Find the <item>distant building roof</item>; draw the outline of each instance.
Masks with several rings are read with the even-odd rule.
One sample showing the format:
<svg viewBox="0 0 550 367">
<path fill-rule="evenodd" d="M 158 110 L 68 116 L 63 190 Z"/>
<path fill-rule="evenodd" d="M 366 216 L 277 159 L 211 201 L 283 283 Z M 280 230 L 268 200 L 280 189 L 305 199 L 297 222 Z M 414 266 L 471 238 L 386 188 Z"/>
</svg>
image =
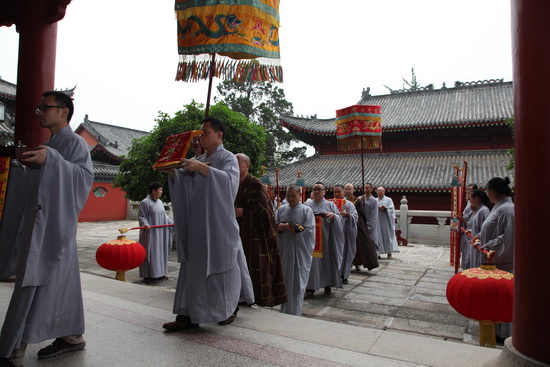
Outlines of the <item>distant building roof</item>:
<svg viewBox="0 0 550 367">
<path fill-rule="evenodd" d="M 16 96 L 16 85 L 0 78 L 0 99 L 3 99 L 2 98 L 15 100 Z"/>
<path fill-rule="evenodd" d="M 489 179 L 496 176 L 503 177 L 508 176 L 512 179 L 513 173 L 506 170 L 510 157 L 505 150 L 487 150 L 481 151 L 402 153 L 372 153 L 364 156 L 365 182 L 370 182 L 376 186 L 383 186 L 388 190 L 409 191 L 450 191 L 450 185 L 453 172 L 453 165 L 462 165 L 464 161 L 468 161 L 468 183 L 474 183 L 481 187 L 485 186 Z M 301 177 L 305 182 L 305 187 L 312 187 L 317 180 L 323 182 L 327 188 L 331 188 L 338 184 L 352 183 L 356 188 L 361 187 L 361 155 L 356 153 L 351 155 L 316 155 L 280 168 L 279 177 L 279 186 L 284 189 L 290 184 L 296 183 L 298 170 L 302 172 Z M 273 168 L 268 173 L 272 187 L 276 181 L 276 174 Z"/>
<path fill-rule="evenodd" d="M 452 127 L 467 127 L 488 124 L 502 123 L 513 116 L 513 83 L 500 80 L 485 81 L 461 83 L 457 81 L 454 88 L 444 87 L 436 90 L 431 87 L 422 88 L 418 90 L 395 91 L 387 95 L 371 96 L 368 89 L 363 92 L 363 96 L 357 104 L 362 105 L 380 105 L 382 109 L 382 121 L 383 131 L 389 132 L 394 131 L 447 128 Z M 284 115 L 280 117 L 283 126 L 296 131 L 318 135 L 335 135 L 335 118 L 323 119 L 293 117 Z"/>
<path fill-rule="evenodd" d="M 80 124 L 77 130 L 82 128 L 87 130 L 99 143 L 97 146 L 92 149 L 92 155 L 95 150 L 99 150 L 103 153 L 110 155 L 113 158 L 120 160 L 120 157 L 128 154 L 133 140 L 148 135 L 149 132 L 118 126 L 97 122 L 89 120 L 88 115 L 86 115 L 83 123 Z"/>
<path fill-rule="evenodd" d="M 94 182 L 112 182 L 117 174 L 119 173 L 119 165 L 114 165 L 103 163 L 104 162 L 93 161 L 94 178 Z"/>
</svg>

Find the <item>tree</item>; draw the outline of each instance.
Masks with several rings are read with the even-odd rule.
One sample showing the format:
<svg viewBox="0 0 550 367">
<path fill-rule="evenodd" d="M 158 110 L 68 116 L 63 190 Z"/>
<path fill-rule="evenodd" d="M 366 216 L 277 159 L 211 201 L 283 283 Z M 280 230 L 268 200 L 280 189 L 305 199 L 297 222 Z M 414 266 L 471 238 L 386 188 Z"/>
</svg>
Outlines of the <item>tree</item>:
<svg viewBox="0 0 550 367">
<path fill-rule="evenodd" d="M 164 189 L 162 200 L 170 203 L 170 196 L 166 174 L 156 171 L 151 168 L 156 161 L 168 136 L 187 131 L 200 129 L 201 122 L 204 118 L 204 111 L 203 106 L 193 101 L 172 117 L 160 111 L 156 120 L 156 124 L 150 135 L 134 140 L 130 149 L 120 166 L 120 172 L 116 177 L 113 183 L 113 187 L 121 187 L 126 193 L 126 198 L 136 201 L 142 200 L 147 195 L 149 184 L 154 181 L 163 183 Z M 250 122 L 246 117 L 239 113 L 232 111 L 226 106 L 220 103 L 211 107 L 209 116 L 222 120 L 226 126 L 226 135 L 224 139 L 224 147 L 231 152 L 247 154 L 251 160 L 251 174 L 258 174 L 262 159 L 262 153 L 265 149 L 266 133 L 262 127 Z M 186 158 L 191 158 L 194 154 L 190 148 Z"/>
<path fill-rule="evenodd" d="M 411 67 L 411 81 L 407 81 L 403 76 L 402 79 L 404 83 L 403 87 L 401 91 L 414 91 L 418 90 L 423 87 L 422 86 L 417 80 L 415 73 L 415 69 Z M 385 85 L 384 86 L 392 93 L 398 92 L 400 90 L 395 90 Z M 431 89 L 433 89 L 433 84 L 429 84 L 426 88 Z M 405 84 L 409 87 L 405 89 Z"/>
<path fill-rule="evenodd" d="M 280 114 L 293 115 L 293 105 L 285 99 L 284 90 L 275 86 L 271 83 L 263 82 L 240 83 L 226 80 L 216 86 L 219 96 L 214 99 L 223 102 L 233 110 L 241 113 L 252 121 L 264 127 L 267 134 L 264 165 L 272 167 L 285 164 L 291 161 L 305 158 L 307 148 L 305 146 L 297 147 L 292 145 L 299 142 L 292 133 L 285 130 L 280 123 L 279 118 Z"/>
</svg>

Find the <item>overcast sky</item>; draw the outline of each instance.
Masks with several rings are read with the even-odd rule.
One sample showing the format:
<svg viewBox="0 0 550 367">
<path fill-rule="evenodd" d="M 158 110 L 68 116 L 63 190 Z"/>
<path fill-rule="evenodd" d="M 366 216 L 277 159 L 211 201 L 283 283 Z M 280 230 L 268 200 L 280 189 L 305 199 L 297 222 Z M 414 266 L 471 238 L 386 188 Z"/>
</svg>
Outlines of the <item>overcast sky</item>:
<svg viewBox="0 0 550 367">
<path fill-rule="evenodd" d="M 280 40 L 284 82 L 277 85 L 284 89 L 288 101 L 292 102 L 296 115 L 316 115 L 320 118 L 333 118 L 336 110 L 357 103 L 364 88 L 370 87 L 372 95 L 389 93 L 384 84 L 396 90 L 403 87 L 402 77 L 410 80 L 413 66 L 419 83 L 425 85 L 432 83 L 439 89 L 444 81 L 451 88 L 455 81 L 470 81 L 501 78 L 508 82 L 512 79 L 511 50 L 510 3 L 504 0 L 384 0 L 342 0 L 338 2 L 323 0 L 282 0 L 280 6 Z M 148 131 L 153 128 L 159 110 L 172 115 L 191 100 L 206 104 L 207 82 L 187 83 L 174 81 L 178 61 L 174 1 L 162 0 L 74 0 L 69 4 L 65 18 L 59 22 L 55 87 L 59 89 L 77 87 L 75 93 L 75 113 L 72 124 L 75 128 L 88 113 L 90 120 Z M 0 77 L 16 84 L 17 68 L 18 35 L 13 27 L 0 27 Z"/>
</svg>

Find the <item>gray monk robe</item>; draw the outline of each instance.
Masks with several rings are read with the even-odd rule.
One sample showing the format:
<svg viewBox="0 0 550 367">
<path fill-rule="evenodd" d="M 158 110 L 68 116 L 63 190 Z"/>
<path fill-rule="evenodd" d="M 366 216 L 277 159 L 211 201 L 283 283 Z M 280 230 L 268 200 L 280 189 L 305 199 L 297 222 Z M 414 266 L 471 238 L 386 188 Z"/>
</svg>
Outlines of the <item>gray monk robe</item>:
<svg viewBox="0 0 550 367">
<path fill-rule="evenodd" d="M 494 205 L 489 215 L 485 220 L 482 225 L 480 233 L 480 238 L 483 249 L 492 250 L 496 252 L 493 262 L 496 266 L 499 269 L 513 273 L 514 245 L 514 205 L 510 197 L 506 197 Z M 483 255 L 484 261 L 487 256 Z"/>
<path fill-rule="evenodd" d="M 239 184 L 239 171 L 236 156 L 220 146 L 209 156 L 205 154 L 195 159 L 210 163 L 208 175 L 204 176 L 198 172 L 190 172 L 183 169 L 176 171 L 174 182 L 168 180 L 173 205 L 176 234 L 176 246 L 180 269 L 174 303 L 174 314 L 190 316 L 191 322 L 197 324 L 219 322 L 225 320 L 234 313 L 238 305 L 242 287 L 243 291 L 242 300 L 250 304 L 254 303 L 253 291 L 239 235 L 239 228 L 235 217 L 234 202 Z"/>
<path fill-rule="evenodd" d="M 298 203 L 293 209 L 287 204 L 280 207 L 275 214 L 275 219 L 276 223 L 288 223 L 294 226 L 295 231 L 286 230 L 279 233 L 279 243 L 282 265 L 283 275 L 285 282 L 288 298 L 287 303 L 281 305 L 281 312 L 296 315 L 301 315 L 305 291 L 309 276 L 312 260 L 312 254 L 314 247 L 315 237 L 315 222 L 312 209 L 300 203 Z"/>
<path fill-rule="evenodd" d="M 308 206 L 313 210 L 314 214 L 323 214 L 329 212 L 336 213 L 332 219 L 322 218 L 322 257 L 314 257 L 312 262 L 307 289 L 315 290 L 330 286 L 342 288 L 341 269 L 343 256 L 344 238 L 343 225 L 344 223 L 338 209 L 334 203 L 323 198 L 322 200 L 317 203 L 313 200 L 307 201 L 304 205 Z"/>
<path fill-rule="evenodd" d="M 460 237 L 461 264 L 462 269 L 468 269 L 476 266 L 472 265 L 470 261 L 471 261 L 473 251 L 477 251 L 478 250 L 471 247 L 468 242 L 471 239 L 466 234 L 462 234 Z M 462 225 L 464 229 L 469 229 L 469 222 L 472 217 L 474 212 L 472 210 L 470 201 L 468 200 L 465 207 L 463 211 L 462 220 Z"/>
<path fill-rule="evenodd" d="M 167 266 L 168 258 L 172 249 L 173 227 L 156 227 L 158 228 L 140 229 L 139 238 L 139 243 L 142 244 L 146 252 L 146 259 L 139 267 L 139 271 L 140 277 L 147 278 L 158 278 L 164 276 L 168 273 Z M 155 200 L 149 195 L 140 203 L 138 215 L 139 226 L 147 226 L 173 224 L 173 221 L 167 216 L 163 202 L 159 199 Z"/>
<path fill-rule="evenodd" d="M 22 344 L 37 343 L 50 339 L 84 333 L 84 315 L 76 241 L 77 224 L 78 216 L 88 197 L 93 180 L 93 170 L 88 147 L 85 141 L 67 125 L 44 144 L 49 146 L 45 164 L 35 170 L 29 170 L 17 163 L 12 167 L 8 185 L 7 195 L 11 197 L 13 186 L 25 186 L 26 194 L 16 198 L 24 209 L 21 217 L 14 217 L 15 213 L 5 212 L 0 231 L 0 238 L 14 238 L 13 242 L 1 242 L 2 254 L 15 249 L 17 254 L 16 282 L 0 337 L 0 357 L 9 358 L 14 350 Z M 13 272 L 13 266 L 0 269 L 0 278 Z"/>
<path fill-rule="evenodd" d="M 395 234 L 395 208 L 392 199 L 384 195 L 382 199 L 377 198 L 379 210 L 378 214 L 380 227 L 379 230 L 380 238 L 379 247 L 378 249 L 380 254 L 390 254 L 393 252 L 399 252 L 399 250 Z M 380 206 L 386 207 L 386 210 L 382 210 Z"/>
<path fill-rule="evenodd" d="M 506 197 L 495 204 L 489 215 L 483 223 L 480 232 L 480 238 L 483 249 L 492 250 L 496 252 L 493 262 L 498 269 L 513 273 L 514 269 L 513 263 L 514 257 L 514 229 L 515 209 L 511 197 Z M 502 338 L 506 338 L 512 335 L 512 323 L 496 324 L 496 334 Z M 487 257 L 482 254 L 482 262 L 487 262 Z"/>
<path fill-rule="evenodd" d="M 469 219 L 466 229 L 470 231 L 473 236 L 479 235 L 484 221 L 488 217 L 490 213 L 490 209 L 482 203 L 474 212 L 472 209 L 472 214 Z M 469 264 L 470 268 L 480 267 L 482 255 L 478 249 L 472 247 L 472 245 L 466 242 L 466 245 L 470 246 L 469 253 L 470 257 L 469 260 Z M 466 235 L 461 236 L 470 240 L 470 237 Z"/>
<path fill-rule="evenodd" d="M 358 214 L 354 204 L 346 199 L 342 209 L 350 214 L 350 216 L 346 218 L 343 218 L 344 222 L 344 243 L 343 258 L 341 272 L 341 277 L 347 280 L 351 271 L 352 263 L 356 253 L 357 224 L 358 218 Z"/>
</svg>

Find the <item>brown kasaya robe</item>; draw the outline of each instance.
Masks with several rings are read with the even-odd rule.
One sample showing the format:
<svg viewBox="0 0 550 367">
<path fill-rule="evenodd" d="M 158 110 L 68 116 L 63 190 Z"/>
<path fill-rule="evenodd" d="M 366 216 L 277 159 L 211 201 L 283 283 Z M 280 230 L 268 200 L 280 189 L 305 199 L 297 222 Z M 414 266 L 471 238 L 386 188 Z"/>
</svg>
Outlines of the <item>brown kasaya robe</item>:
<svg viewBox="0 0 550 367">
<path fill-rule="evenodd" d="M 358 215 L 357 227 L 358 226 L 356 241 L 357 247 L 355 258 L 352 265 L 357 266 L 361 265 L 369 270 L 379 267 L 377 251 L 377 247 L 370 237 L 366 223 L 366 216 L 363 205 L 359 199 L 354 200 Z"/>
<path fill-rule="evenodd" d="M 236 218 L 239 224 L 242 243 L 253 285 L 255 301 L 258 306 L 273 306 L 287 302 L 287 294 L 283 278 L 278 240 L 278 234 L 274 217 L 274 213 L 270 205 L 266 190 L 262 182 L 252 175 L 248 175 L 246 179 L 240 183 L 235 203 L 235 208 L 243 208 L 243 216 Z"/>
</svg>

